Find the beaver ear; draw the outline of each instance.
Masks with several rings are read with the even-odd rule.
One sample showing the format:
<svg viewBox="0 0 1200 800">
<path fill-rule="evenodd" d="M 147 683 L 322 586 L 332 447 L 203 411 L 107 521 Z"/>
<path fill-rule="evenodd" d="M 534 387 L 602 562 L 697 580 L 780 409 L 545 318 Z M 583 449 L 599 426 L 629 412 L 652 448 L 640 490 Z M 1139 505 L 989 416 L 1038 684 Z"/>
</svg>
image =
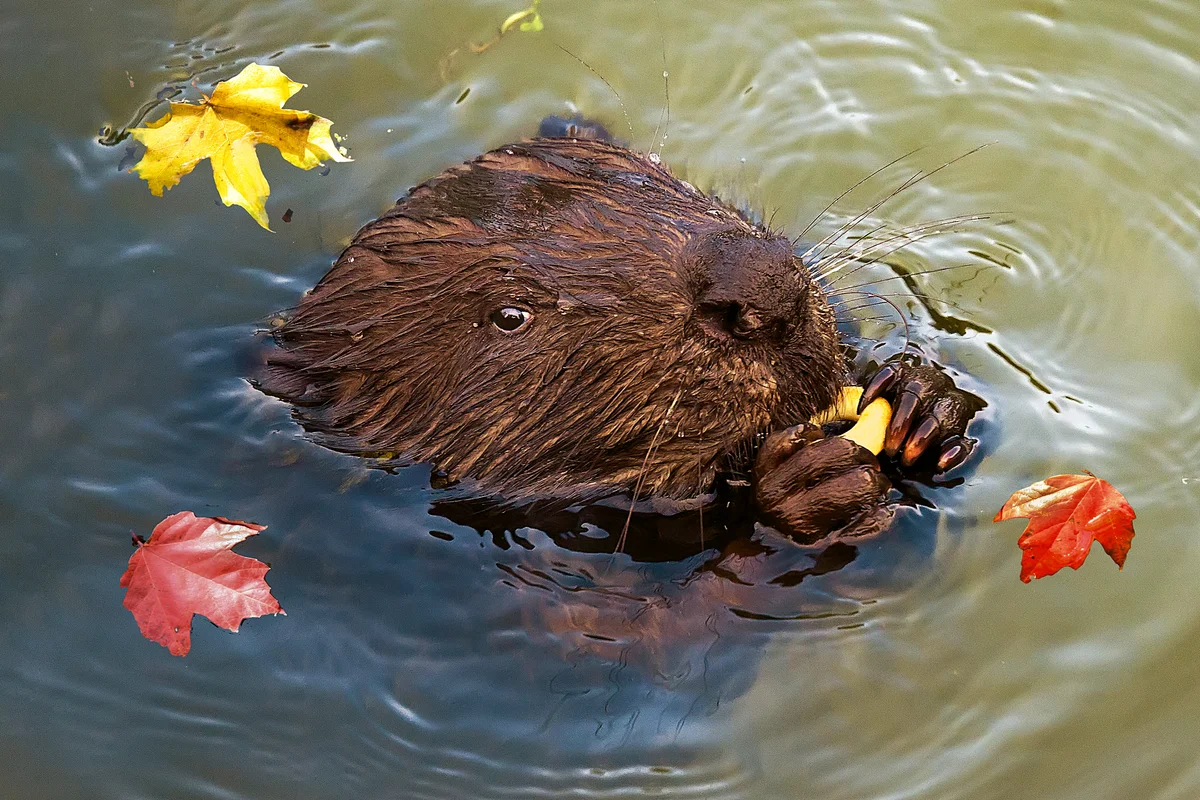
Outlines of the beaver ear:
<svg viewBox="0 0 1200 800">
<path fill-rule="evenodd" d="M 563 138 L 596 140 L 610 143 L 614 141 L 608 130 L 601 124 L 577 114 L 571 117 L 562 117 L 554 115 L 547 116 L 541 121 L 536 136 L 540 138 Z"/>
</svg>

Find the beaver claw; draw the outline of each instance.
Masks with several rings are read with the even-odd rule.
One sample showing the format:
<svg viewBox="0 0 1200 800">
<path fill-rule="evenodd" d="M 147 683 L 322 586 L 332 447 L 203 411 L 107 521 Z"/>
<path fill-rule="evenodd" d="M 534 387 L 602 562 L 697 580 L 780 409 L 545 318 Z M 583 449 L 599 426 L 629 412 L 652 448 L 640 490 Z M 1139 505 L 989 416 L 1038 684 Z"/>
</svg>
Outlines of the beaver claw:
<svg viewBox="0 0 1200 800">
<path fill-rule="evenodd" d="M 979 397 L 956 387 L 951 378 L 935 366 L 894 361 L 882 366 L 865 387 L 859 406 L 860 411 L 877 398 L 885 397 L 893 404 L 894 412 L 885 437 L 883 452 L 899 461 L 905 467 L 910 467 L 928 454 L 936 454 L 936 471 L 940 473 L 952 469 L 965 461 L 973 450 L 976 440 L 964 436 L 969 420 L 987 404 Z"/>
<path fill-rule="evenodd" d="M 889 524 L 893 511 L 885 505 L 890 483 L 882 473 L 875 457 L 870 451 L 845 438 L 824 436 L 820 427 L 808 422 L 772 433 L 764 442 L 757 456 L 754 469 L 755 498 L 764 520 L 779 530 L 804 543 L 809 543 L 835 533 L 841 536 L 860 536 L 880 531 Z"/>
</svg>

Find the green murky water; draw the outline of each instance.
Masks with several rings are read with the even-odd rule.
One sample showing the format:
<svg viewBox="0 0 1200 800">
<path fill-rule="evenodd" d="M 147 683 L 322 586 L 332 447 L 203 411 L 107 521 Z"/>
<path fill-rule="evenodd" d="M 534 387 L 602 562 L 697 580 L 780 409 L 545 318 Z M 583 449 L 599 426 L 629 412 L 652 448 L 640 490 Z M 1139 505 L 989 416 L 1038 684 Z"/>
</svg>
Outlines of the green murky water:
<svg viewBox="0 0 1200 800">
<path fill-rule="evenodd" d="M 1188 2 L 611 2 L 545 1 L 545 32 L 511 36 L 480 56 L 452 50 L 485 38 L 519 2 L 283 2 L 41 3 L 0 8 L 0 700 L 0 793 L 6 798 L 744 797 L 749 798 L 1191 798 L 1200 794 L 1200 760 L 1192 737 L 1200 714 L 1200 539 L 1200 8 Z M 426 472 L 376 473 L 305 442 L 283 408 L 246 387 L 244 354 L 256 325 L 315 283 L 347 237 L 421 179 L 482 150 L 529 134 L 543 115 L 577 108 L 644 148 L 662 119 L 664 55 L 671 80 L 665 159 L 682 175 L 798 230 L 859 177 L 918 146 L 926 149 L 839 205 L 816 229 L 822 235 L 910 173 L 992 141 L 992 145 L 894 199 L 872 218 L 902 225 L 973 212 L 1003 212 L 1002 219 L 915 245 L 903 258 L 910 267 L 998 263 L 1003 267 L 928 274 L 920 287 L 979 330 L 940 335 L 920 305 L 906 300 L 920 345 L 975 375 L 989 399 L 989 451 L 963 485 L 934 491 L 940 515 L 910 513 L 842 570 L 732 596 L 718 580 L 680 587 L 697 563 L 619 566 L 661 591 L 624 601 L 572 592 L 574 578 L 609 560 L 565 551 L 534 529 L 492 538 L 433 514 Z M 294 103 L 333 118 L 356 160 L 325 175 L 298 172 L 265 152 L 274 236 L 218 204 L 205 167 L 160 200 L 118 168 L 125 150 L 95 143 L 101 124 L 122 124 L 161 88 L 196 78 L 202 90 L 257 59 L 309 84 Z M 237 637 L 197 622 L 194 652 L 182 661 L 140 638 L 117 587 L 130 539 L 177 509 L 255 520 L 271 527 L 240 550 L 272 562 L 271 582 L 290 616 L 247 623 Z M 1017 523 L 993 527 L 989 519 L 1011 491 L 1045 475 L 1084 468 L 1112 480 L 1136 507 L 1138 536 L 1122 574 L 1098 554 L 1083 569 L 1026 586 L 1018 581 Z M 813 565 L 801 552 L 776 554 L 788 570 Z"/>
</svg>

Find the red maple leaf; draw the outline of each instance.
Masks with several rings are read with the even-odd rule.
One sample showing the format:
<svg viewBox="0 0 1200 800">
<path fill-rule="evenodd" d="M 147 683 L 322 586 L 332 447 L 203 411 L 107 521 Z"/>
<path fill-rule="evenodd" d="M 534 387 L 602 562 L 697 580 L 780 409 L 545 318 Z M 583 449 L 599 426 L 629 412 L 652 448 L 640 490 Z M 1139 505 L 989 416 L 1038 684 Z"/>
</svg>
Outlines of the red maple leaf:
<svg viewBox="0 0 1200 800">
<path fill-rule="evenodd" d="M 1027 517 L 1030 521 L 1017 542 L 1023 551 L 1021 577 L 1022 582 L 1054 574 L 1066 565 L 1078 569 L 1084 562 L 1094 541 L 1098 541 L 1115 563 L 1122 568 L 1134 534 L 1132 523 L 1136 515 L 1126 499 L 1109 483 L 1089 473 L 1082 475 L 1057 475 L 1031 485 L 1014 493 L 994 518 L 993 522 Z"/>
<path fill-rule="evenodd" d="M 123 605 L 133 613 L 143 636 L 166 647 L 172 655 L 185 656 L 190 648 L 191 621 L 193 614 L 201 614 L 220 627 L 236 632 L 244 619 L 283 612 L 263 578 L 270 567 L 257 560 L 232 553 L 231 547 L 263 530 L 265 526 L 219 518 L 196 517 L 192 512 L 180 512 L 165 519 L 156 526 L 148 543 L 135 536 L 136 549 L 120 582 L 127 590 Z"/>
</svg>

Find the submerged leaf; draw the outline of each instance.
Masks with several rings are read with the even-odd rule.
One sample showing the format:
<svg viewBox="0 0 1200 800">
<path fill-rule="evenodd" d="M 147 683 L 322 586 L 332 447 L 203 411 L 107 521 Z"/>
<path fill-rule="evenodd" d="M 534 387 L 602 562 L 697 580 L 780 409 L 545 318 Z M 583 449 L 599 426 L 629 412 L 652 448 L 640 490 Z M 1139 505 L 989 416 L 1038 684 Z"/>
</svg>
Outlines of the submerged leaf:
<svg viewBox="0 0 1200 800">
<path fill-rule="evenodd" d="M 349 161 L 330 137 L 332 121 L 308 112 L 282 108 L 285 102 L 305 85 L 290 80 L 279 68 L 252 63 L 233 79 L 218 84 L 212 95 L 199 104 L 171 103 L 169 114 L 130 133 L 148 149 L 134 169 L 148 183 L 152 193 L 159 197 L 207 157 L 212 163 L 215 184 L 225 205 L 240 205 L 263 227 L 269 229 L 265 205 L 270 189 L 254 149 L 260 142 L 276 147 L 290 164 L 308 170 L 326 160 Z"/>
</svg>

